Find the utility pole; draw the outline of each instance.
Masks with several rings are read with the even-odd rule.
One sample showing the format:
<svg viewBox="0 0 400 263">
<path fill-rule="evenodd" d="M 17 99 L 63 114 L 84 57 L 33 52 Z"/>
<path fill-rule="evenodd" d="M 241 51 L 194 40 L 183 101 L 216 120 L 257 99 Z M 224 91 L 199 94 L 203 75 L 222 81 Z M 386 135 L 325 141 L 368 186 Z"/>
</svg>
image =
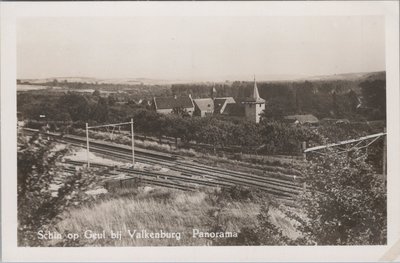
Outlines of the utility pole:
<svg viewBox="0 0 400 263">
<path fill-rule="evenodd" d="M 134 167 L 135 162 L 134 149 L 134 135 L 133 122 L 133 118 L 131 118 L 131 135 L 132 151 L 132 166 Z"/>
<path fill-rule="evenodd" d="M 134 138 L 133 119 L 132 117 L 130 122 L 119 123 L 115 124 L 109 124 L 94 126 L 89 126 L 87 122 L 86 125 L 86 131 L 87 151 L 87 166 L 90 167 L 89 152 L 90 154 L 89 141 L 89 131 L 90 129 L 107 128 L 107 132 L 108 131 L 108 127 L 113 127 L 112 133 L 112 135 L 114 131 L 116 126 L 127 125 L 131 124 L 131 130 L 132 150 L 132 164 L 133 166 L 135 162 L 134 153 Z"/>
<path fill-rule="evenodd" d="M 382 164 L 383 164 L 382 170 L 384 182 L 385 186 L 386 184 L 387 175 L 386 177 L 387 170 L 386 172 L 387 153 L 387 137 L 386 128 L 384 128 L 384 132 L 386 135 L 383 139 L 383 160 Z"/>
<path fill-rule="evenodd" d="M 86 124 L 86 132 L 87 148 L 87 167 L 90 168 L 89 153 L 89 127 L 87 122 Z"/>
<path fill-rule="evenodd" d="M 301 143 L 302 155 L 303 161 L 306 161 L 307 160 L 306 155 L 306 154 L 305 150 L 307 149 L 307 145 L 306 141 L 304 141 Z"/>
</svg>

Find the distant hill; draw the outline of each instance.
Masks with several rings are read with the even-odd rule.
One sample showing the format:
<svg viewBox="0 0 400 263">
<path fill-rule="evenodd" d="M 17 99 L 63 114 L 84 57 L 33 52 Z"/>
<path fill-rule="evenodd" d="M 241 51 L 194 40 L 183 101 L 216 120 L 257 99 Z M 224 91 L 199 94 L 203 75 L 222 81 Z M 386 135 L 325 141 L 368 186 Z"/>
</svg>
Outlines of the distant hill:
<svg viewBox="0 0 400 263">
<path fill-rule="evenodd" d="M 56 77 L 52 78 L 30 79 L 21 79 L 22 82 L 28 82 L 32 84 L 39 84 L 53 82 L 55 79 L 59 82 L 77 83 L 98 84 L 107 84 L 130 85 L 166 85 L 176 83 L 186 83 L 189 81 L 177 80 L 151 79 L 149 78 L 124 78 L 106 79 L 86 77 Z"/>
<path fill-rule="evenodd" d="M 108 84 L 131 85 L 160 85 L 183 84 L 213 84 L 211 80 L 206 81 L 174 80 L 161 79 L 143 78 L 112 78 L 108 79 L 88 77 L 56 77 L 52 78 L 30 79 L 21 79 L 22 82 L 28 82 L 34 84 L 48 83 L 56 80 L 59 82 L 68 82 L 98 84 Z M 374 72 L 352 73 L 315 76 L 311 76 L 279 75 L 256 75 L 258 82 L 293 82 L 304 81 L 345 80 L 353 81 L 356 80 L 374 80 L 376 79 L 385 80 L 385 71 L 381 71 L 379 72 Z M 232 83 L 232 81 L 219 81 L 218 83 L 226 83 L 224 84 Z M 252 78 L 242 78 L 242 81 L 248 81 Z"/>
<path fill-rule="evenodd" d="M 346 80 L 350 81 L 361 80 L 361 81 L 366 80 L 373 80 L 377 79 L 384 80 L 386 76 L 386 72 L 384 71 L 380 71 L 378 72 L 372 72 L 352 73 L 340 74 L 326 75 L 316 76 L 298 79 L 295 81 L 307 81 L 305 80 L 312 81 L 335 80 Z"/>
</svg>

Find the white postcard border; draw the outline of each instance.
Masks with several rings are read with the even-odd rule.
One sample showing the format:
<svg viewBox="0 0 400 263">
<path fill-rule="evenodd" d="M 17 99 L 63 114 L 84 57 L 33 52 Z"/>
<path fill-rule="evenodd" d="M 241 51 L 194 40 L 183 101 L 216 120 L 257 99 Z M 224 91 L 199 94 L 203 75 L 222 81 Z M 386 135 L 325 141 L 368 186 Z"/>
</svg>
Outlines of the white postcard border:
<svg viewBox="0 0 400 263">
<path fill-rule="evenodd" d="M 400 176 L 400 164 L 399 159 L 400 153 L 399 66 L 399 23 L 398 2 L 394 1 L 383 2 L 361 1 L 351 2 L 330 2 L 167 2 L 46 2 L 37 3 L 29 2 L 18 3 L 14 2 L 1 3 L 1 150 L 2 253 L 3 261 L 40 261 L 44 262 L 67 261 L 193 261 L 339 261 L 376 261 L 384 258 L 386 253 L 400 238 Z M 27 248 L 17 247 L 16 178 L 16 34 L 15 20 L 22 17 L 95 16 L 328 16 L 362 15 L 381 15 L 386 17 L 386 58 L 387 84 L 388 178 L 388 246 L 340 246 L 290 247 L 284 246 L 262 247 L 113 247 L 91 248 Z"/>
</svg>

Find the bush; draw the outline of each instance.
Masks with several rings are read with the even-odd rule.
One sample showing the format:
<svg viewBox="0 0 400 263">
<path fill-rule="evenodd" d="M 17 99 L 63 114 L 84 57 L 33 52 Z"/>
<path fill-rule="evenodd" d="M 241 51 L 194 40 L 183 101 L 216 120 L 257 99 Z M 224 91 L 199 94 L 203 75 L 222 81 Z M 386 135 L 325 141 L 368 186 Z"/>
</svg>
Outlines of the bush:
<svg viewBox="0 0 400 263">
<path fill-rule="evenodd" d="M 55 196 L 51 186 L 55 184 L 55 179 L 60 175 L 61 171 L 57 169 L 56 162 L 69 150 L 54 150 L 54 145 L 51 141 L 43 140 L 39 137 L 33 136 L 29 141 L 21 137 L 18 138 L 20 147 L 18 151 L 18 246 L 41 246 L 44 241 L 39 239 L 37 234 L 39 230 L 49 230 L 54 223 L 60 219 L 59 215 L 69 207 L 78 206 L 92 198 L 84 193 L 88 188 L 96 182 L 98 177 L 91 174 L 80 171 L 63 179 L 63 183 L 58 189 Z"/>
<path fill-rule="evenodd" d="M 386 190 L 385 183 L 380 176 L 376 175 L 371 166 L 366 163 L 366 157 L 357 152 L 352 152 L 349 156 L 332 151 L 327 155 L 316 157 L 304 173 L 307 187 L 301 197 L 300 204 L 306 217 L 305 221 L 297 217 L 302 223 L 299 229 L 305 234 L 302 243 L 315 243 L 319 245 L 379 245 L 386 244 L 387 223 L 386 200 Z"/>
</svg>

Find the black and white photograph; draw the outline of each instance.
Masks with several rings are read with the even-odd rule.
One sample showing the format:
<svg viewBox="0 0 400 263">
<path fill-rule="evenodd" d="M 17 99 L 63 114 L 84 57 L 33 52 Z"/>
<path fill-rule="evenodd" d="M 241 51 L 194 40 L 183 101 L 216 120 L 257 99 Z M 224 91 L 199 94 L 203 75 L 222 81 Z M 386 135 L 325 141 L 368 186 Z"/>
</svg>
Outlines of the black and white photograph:
<svg viewBox="0 0 400 263">
<path fill-rule="evenodd" d="M 10 200 L 16 203 L 16 244 L 18 248 L 35 247 L 255 247 L 388 246 L 388 194 L 391 157 L 388 148 L 388 115 L 397 113 L 388 110 L 388 89 L 399 89 L 388 84 L 387 40 L 388 29 L 385 15 L 223 15 L 209 11 L 210 15 L 126 15 L 66 16 L 56 15 L 24 16 L 15 18 L 15 125 L 15 142 L 7 142 L 16 145 L 16 174 L 5 175 L 16 178 L 16 197 Z"/>
</svg>

